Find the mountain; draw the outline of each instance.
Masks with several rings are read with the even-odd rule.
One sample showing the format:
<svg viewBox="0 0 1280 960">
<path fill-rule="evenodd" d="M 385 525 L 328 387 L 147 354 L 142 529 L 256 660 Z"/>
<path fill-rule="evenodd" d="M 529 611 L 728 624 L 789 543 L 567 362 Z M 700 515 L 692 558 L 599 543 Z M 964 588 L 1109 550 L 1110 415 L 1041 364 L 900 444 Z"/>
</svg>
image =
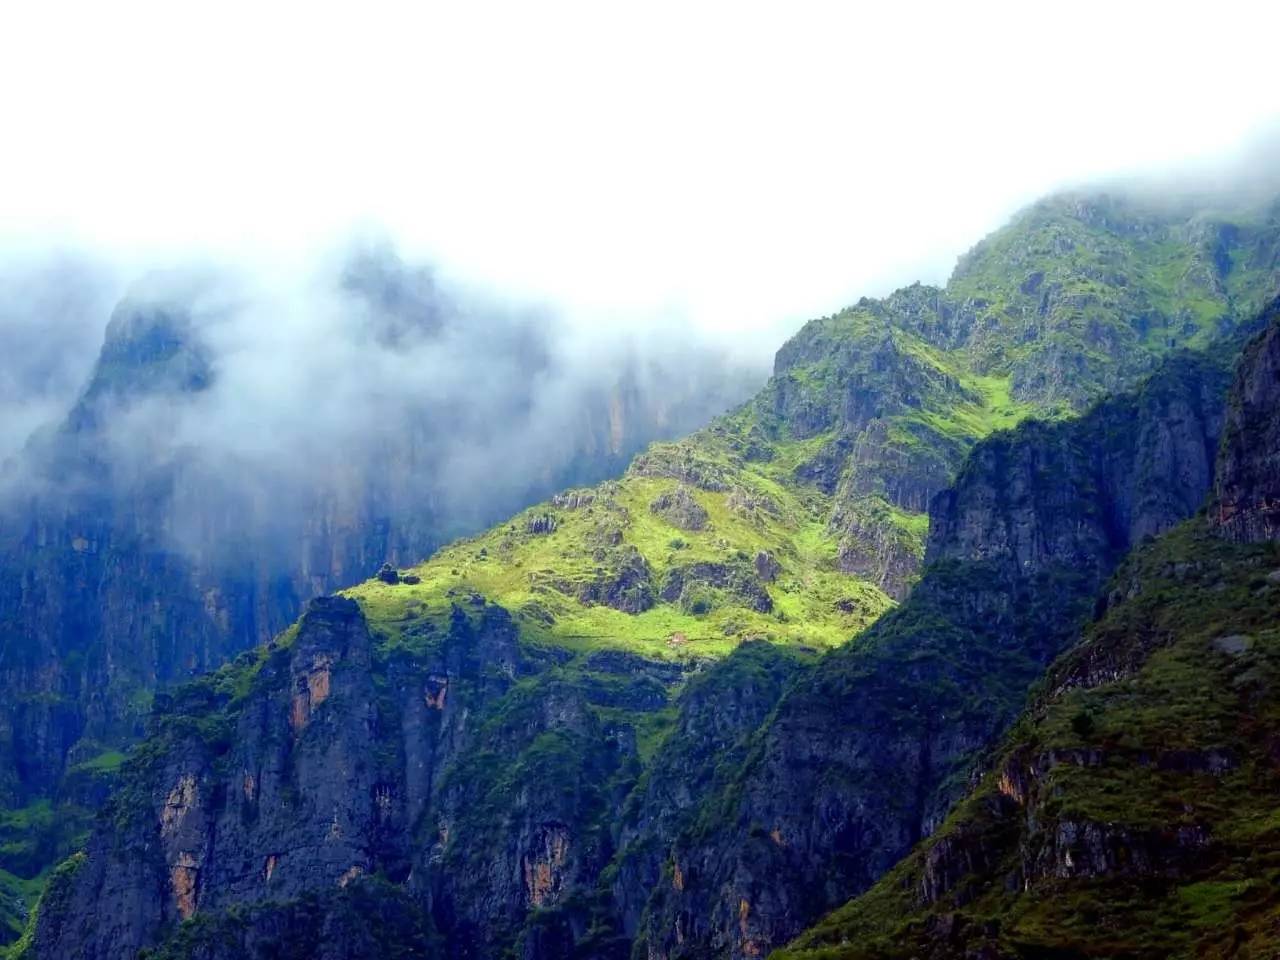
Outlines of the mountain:
<svg viewBox="0 0 1280 960">
<path fill-rule="evenodd" d="M 829 916 L 778 957 L 1148 957 L 1273 957 L 1280 923 L 1280 834 L 1273 803 L 1280 780 L 1280 719 L 1274 694 L 1280 665 L 1280 530 L 1274 522 L 1280 475 L 1273 467 L 1280 452 L 1280 310 L 1274 323 L 1247 351 L 1233 386 L 1211 508 L 1137 550 L 1116 574 L 1102 597 L 1102 609 L 1077 644 L 1054 663 L 1025 713 L 988 760 L 986 773 L 940 829 L 866 894 Z"/>
<path fill-rule="evenodd" d="M 810 323 L 778 352 L 773 378 L 756 398 L 686 440 L 649 446 L 618 480 L 568 490 L 411 568 L 388 566 L 373 580 L 311 605 L 296 626 L 205 678 L 157 698 L 147 738 L 122 765 L 119 786 L 82 853 L 59 866 L 21 948 L 39 957 L 117 958 L 146 947 L 160 956 L 274 956 L 629 957 L 761 956 L 871 884 L 944 820 L 978 758 L 1005 733 L 1043 669 L 1074 642 L 1099 590 L 1132 546 L 1188 518 L 1209 493 L 1231 359 L 1275 281 L 1280 228 L 1275 209 L 1210 213 L 1084 195 L 1053 198 L 1031 208 L 964 258 L 945 290 L 915 286 Z"/>
<path fill-rule="evenodd" d="M 146 280 L 113 311 L 96 362 L 76 400 L 58 421 L 37 432 L 0 477 L 0 885 L 0 939 L 11 940 L 49 867 L 77 847 L 130 742 L 140 738 L 155 694 L 207 671 L 287 628 L 309 599 L 371 576 L 383 563 L 417 560 L 445 542 L 569 484 L 615 475 L 649 440 L 683 433 L 744 396 L 756 379 L 695 347 L 683 358 L 624 345 L 588 379 L 566 369 L 539 320 L 452 302 L 415 269 L 381 253 L 352 261 L 330 306 L 342 321 L 316 322 L 343 361 L 360 358 L 361 371 L 327 371 L 323 384 L 299 379 L 316 411 L 300 436 L 283 436 L 242 397 L 263 362 L 274 377 L 290 367 L 287 360 L 243 356 L 234 337 L 264 317 L 242 318 L 224 279 L 165 274 Z M 483 451 L 516 433 L 531 441 L 502 459 L 514 477 L 466 490 L 454 476 L 459 446 Z M 453 387 L 447 397 L 431 382 L 410 390 L 435 368 L 476 366 L 478 356 L 485 370 L 524 370 L 502 390 L 482 379 Z M 342 411 L 319 396 L 407 366 L 415 373 L 369 386 L 380 402 L 332 423 Z M 235 411 L 243 418 L 236 436 L 224 435 Z M 265 384 L 265 403 L 281 403 Z M 558 431 L 555 443 L 537 439 Z"/>
<path fill-rule="evenodd" d="M 759 956 L 798 933 L 809 919 L 869 885 L 928 833 L 954 802 L 977 753 L 1005 729 L 1050 660 L 1070 643 L 1093 604 L 1093 596 L 1131 545 L 1191 514 L 1210 490 L 1212 454 L 1221 426 L 1227 373 L 1214 361 L 1180 356 L 1161 367 L 1137 392 L 1103 402 L 1079 419 L 1029 423 L 977 445 L 953 487 L 934 500 L 925 574 L 905 603 L 795 681 L 752 737 L 753 749 L 714 795 L 700 802 L 695 825 L 677 835 L 667 854 L 683 879 L 678 888 L 663 884 L 650 902 L 639 927 L 650 951 L 671 957 L 694 956 L 680 941 L 710 944 L 712 956 Z"/>
</svg>

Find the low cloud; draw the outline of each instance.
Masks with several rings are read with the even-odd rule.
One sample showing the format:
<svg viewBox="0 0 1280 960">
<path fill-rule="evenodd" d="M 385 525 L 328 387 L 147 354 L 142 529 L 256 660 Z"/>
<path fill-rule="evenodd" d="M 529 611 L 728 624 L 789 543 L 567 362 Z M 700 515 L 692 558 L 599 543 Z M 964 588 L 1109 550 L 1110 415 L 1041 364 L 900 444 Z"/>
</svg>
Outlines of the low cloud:
<svg viewBox="0 0 1280 960">
<path fill-rule="evenodd" d="M 101 296 L 111 285 L 90 283 L 93 270 L 81 270 L 79 284 L 44 282 L 70 273 L 35 272 L 4 292 L 31 319 L 4 327 L 10 361 L 3 361 L 9 453 L 34 432 L 37 437 L 9 470 L 22 494 L 73 499 L 105 483 L 135 511 L 142 491 L 164 491 L 135 523 L 204 564 L 221 565 L 250 549 L 268 566 L 298 569 L 324 587 L 365 576 L 387 555 L 406 563 L 443 538 L 475 530 L 568 483 L 591 483 L 619 470 L 644 443 L 689 432 L 753 393 L 768 374 L 763 357 L 751 362 L 662 320 L 638 324 L 570 322 L 547 307 L 509 303 L 490 293 L 441 282 L 427 264 L 407 262 L 384 239 L 353 244 L 308 271 L 284 277 L 207 265 L 153 273 L 131 284 L 103 332 Z M 357 541 L 380 553 L 356 558 L 362 569 L 348 569 Z M 50 306 L 55 287 L 65 295 L 59 310 Z"/>
<path fill-rule="evenodd" d="M 0 464 L 17 453 L 35 430 L 61 416 L 84 384 L 96 355 L 103 323 L 116 292 L 112 271 L 92 259 L 63 253 L 50 253 L 19 258 L 11 257 L 0 265 Z"/>
</svg>

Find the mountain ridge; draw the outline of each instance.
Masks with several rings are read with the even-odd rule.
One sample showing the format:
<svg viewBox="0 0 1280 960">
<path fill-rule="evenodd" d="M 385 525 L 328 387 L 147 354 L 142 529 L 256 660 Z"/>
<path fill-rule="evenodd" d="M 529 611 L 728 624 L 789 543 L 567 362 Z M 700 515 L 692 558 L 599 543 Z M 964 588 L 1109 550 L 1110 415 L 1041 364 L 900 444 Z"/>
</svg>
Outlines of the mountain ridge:
<svg viewBox="0 0 1280 960">
<path fill-rule="evenodd" d="M 998 733 L 1127 544 L 1180 518 L 1207 493 L 1208 469 L 1192 469 L 1216 437 L 1225 375 L 1219 337 L 1249 328 L 1249 299 L 1275 282 L 1275 214 L 1199 235 L 1200 221 L 1125 220 L 1112 204 L 1056 199 L 1035 208 L 965 261 L 952 296 L 918 286 L 811 323 L 779 352 L 776 375 L 758 397 L 688 440 L 649 448 L 618 482 L 566 492 L 483 535 L 349 590 L 369 633 L 371 696 L 342 697 L 338 653 L 311 649 L 315 617 L 161 705 L 153 737 L 127 765 L 119 824 L 164 894 L 128 902 L 144 923 L 128 935 L 139 947 L 162 935 L 179 956 L 223 942 L 266 951 L 276 935 L 299 936 L 300 906 L 256 898 L 237 884 L 281 883 L 285 897 L 340 896 L 314 887 L 281 850 L 255 865 L 234 818 L 256 817 L 267 770 L 277 798 L 323 851 L 330 824 L 316 796 L 343 797 L 345 828 L 368 841 L 356 852 L 346 840 L 337 889 L 391 882 L 398 920 L 462 958 L 517 950 L 527 957 L 760 955 L 886 869 L 941 817 L 971 756 Z M 1096 475 L 1116 478 L 1102 510 L 1100 566 L 1077 570 L 1072 536 L 1044 539 L 1044 558 L 1069 569 L 1048 578 L 1047 639 L 1020 652 L 1036 631 L 1001 620 L 975 656 L 1005 667 L 997 712 L 969 710 L 958 687 L 960 727 L 946 750 L 924 737 L 904 746 L 916 760 L 930 755 L 914 809 L 880 846 L 839 798 L 804 789 L 816 755 L 844 749 L 833 740 L 779 778 L 776 758 L 807 739 L 778 734 L 820 701 L 814 728 L 831 732 L 831 703 L 858 702 L 859 643 L 817 660 L 893 605 L 878 584 L 905 596 L 926 554 L 922 508 L 947 486 L 977 443 L 959 483 L 991 487 L 982 459 L 1047 448 L 1064 466 L 1058 488 L 1092 505 Z M 1015 564 L 1018 525 L 942 523 L 930 549 L 934 572 L 874 631 L 950 673 L 927 636 L 948 610 L 968 618 L 950 629 L 989 631 L 990 612 L 1032 586 Z M 99 828 L 89 860 L 62 873 L 34 930 L 37 955 L 114 956 L 78 905 L 132 894 L 104 870 L 113 853 Z M 369 792 L 341 793 L 329 772 L 315 768 L 301 791 L 291 756 L 334 749 L 372 778 Z M 1181 344 L 1212 348 L 1219 358 L 1172 358 L 1135 397 L 1103 403 L 1093 420 L 1068 420 L 1069 411 L 1149 370 Z M 332 720 L 344 703 L 365 711 L 350 735 L 381 731 L 378 748 L 358 747 Z M 797 829 L 786 808 L 827 803 L 820 829 Z M 1154 488 L 1152 473 L 1164 462 L 1186 462 L 1173 487 Z M 1052 529 L 1052 502 L 1031 498 L 1028 518 Z M 973 600 L 974 561 L 987 564 L 986 600 Z M 994 561 L 976 548 L 998 535 L 1012 545 Z M 1124 433 L 1136 416 L 1152 433 L 1134 447 Z M 1114 453 L 1103 470 L 1085 454 L 1091 443 Z M 1001 433 L 1038 410 L 1052 421 Z M 169 818 L 172 844 L 144 841 Z M 376 936 L 345 913 L 358 943 Z M 1034 494 L 1042 472 L 1031 459 L 1024 470 Z M 237 919 L 246 903 L 258 903 L 252 924 Z M 252 716 L 265 726 L 227 735 Z M 871 667 L 894 671 L 897 653 Z M 558 789 L 530 792 L 531 777 Z M 972 295 L 987 270 L 988 295 Z"/>
<path fill-rule="evenodd" d="M 829 915 L 777 958 L 1098 956 L 1137 958 L 1208 956 L 1270 957 L 1280 917 L 1273 881 L 1280 858 L 1280 840 L 1268 802 L 1276 786 L 1274 683 L 1280 602 L 1276 529 L 1267 521 L 1280 474 L 1264 469 L 1276 456 L 1277 355 L 1280 348 L 1280 305 L 1272 305 L 1270 326 L 1244 353 L 1227 408 L 1213 497 L 1201 514 L 1139 548 L 1117 573 L 1081 642 L 1056 662 L 1023 717 L 995 751 L 981 780 L 938 832 L 864 895 Z"/>
</svg>

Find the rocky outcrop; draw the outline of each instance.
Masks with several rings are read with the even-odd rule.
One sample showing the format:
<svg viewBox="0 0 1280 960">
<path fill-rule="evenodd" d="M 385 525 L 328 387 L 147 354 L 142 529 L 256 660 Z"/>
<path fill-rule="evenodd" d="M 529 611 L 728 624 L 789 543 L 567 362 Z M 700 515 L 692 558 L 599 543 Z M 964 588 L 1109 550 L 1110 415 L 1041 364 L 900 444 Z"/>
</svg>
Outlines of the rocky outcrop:
<svg viewBox="0 0 1280 960">
<path fill-rule="evenodd" d="M 665 746 L 627 801 L 619 827 L 616 872 L 607 880 L 613 921 L 627 942 L 641 933 L 655 902 L 670 898 L 678 902 L 687 885 L 699 882 L 695 863 L 678 855 L 671 840 L 697 829 L 706 798 L 723 791 L 752 746 L 752 738 L 778 702 L 787 684 L 804 669 L 804 662 L 762 641 L 741 645 L 729 658 L 693 679 L 681 697 L 676 725 Z M 680 940 L 694 935 L 693 916 L 678 909 L 672 914 Z"/>
<path fill-rule="evenodd" d="M 1280 419 L 1274 414 L 1280 407 L 1280 306 L 1278 302 L 1269 311 L 1270 326 L 1247 349 L 1231 394 L 1214 502 L 1211 512 L 1215 526 L 1227 537 L 1242 542 L 1255 542 L 1280 537 Z"/>
<path fill-rule="evenodd" d="M 645 557 L 632 547 L 627 547 L 605 556 L 609 566 L 598 567 L 594 579 L 566 587 L 584 604 L 608 606 L 629 614 L 637 614 L 651 608 L 656 600 L 652 579 L 652 572 Z"/>
<path fill-rule="evenodd" d="M 702 454 L 694 443 L 687 441 L 670 444 L 655 444 L 634 459 L 628 471 L 638 476 L 676 480 L 683 484 L 709 491 L 723 491 L 730 488 L 729 475 L 724 465 Z"/>
<path fill-rule="evenodd" d="M 650 505 L 651 512 L 673 526 L 689 531 L 700 531 L 707 525 L 709 518 L 707 511 L 693 496 L 687 487 L 681 484 L 673 491 L 666 492 L 658 496 Z"/>
<path fill-rule="evenodd" d="M 417 641 L 413 652 L 380 650 L 356 603 L 337 597 L 313 601 L 294 636 L 167 698 L 158 707 L 152 739 L 126 769 L 123 784 L 78 866 L 55 881 L 36 932 L 37 956 L 102 960 L 130 957 L 141 947 L 176 948 L 186 934 L 171 935 L 177 922 L 197 916 L 208 929 L 237 931 L 226 942 L 265 944 L 307 902 L 335 923 L 381 884 L 390 886 L 395 925 L 423 934 L 438 929 L 450 937 L 449 957 L 487 956 L 519 936 L 525 915 L 553 910 L 602 869 L 610 848 L 595 825 L 608 809 L 606 785 L 635 755 L 634 740 L 600 729 L 593 702 L 643 711 L 661 710 L 681 671 L 646 671 L 631 681 L 609 657 L 593 659 L 577 684 L 558 680 L 558 660 L 526 656 L 506 612 L 482 604 L 456 608 L 442 634 Z M 203 942 L 203 957 L 237 956 L 217 938 Z M 360 926 L 340 936 L 361 943 Z"/>
<path fill-rule="evenodd" d="M 591 490 L 570 490 L 553 495 L 550 502 L 555 506 L 561 509 L 572 510 L 582 509 L 591 505 L 595 499 L 595 492 Z"/>
<path fill-rule="evenodd" d="M 552 533 L 556 530 L 558 524 L 556 518 L 550 514 L 537 514 L 529 518 L 526 523 L 526 532 L 531 535 L 548 535 Z"/>
<path fill-rule="evenodd" d="M 987 442 L 975 450 L 954 487 L 940 496 L 932 508 L 927 560 L 982 559 L 1030 571 L 1051 562 L 1078 569 L 1099 568 L 1104 577 L 1131 546 L 1164 531 L 1197 510 L 1212 482 L 1214 459 L 1223 422 L 1224 394 L 1230 377 L 1223 362 L 1186 355 L 1173 358 L 1133 395 L 1103 403 L 1075 425 L 1065 428 L 1035 423 Z"/>
<path fill-rule="evenodd" d="M 831 521 L 831 528 L 841 531 L 837 551 L 837 561 L 841 570 L 873 583 L 891 597 L 900 600 L 905 597 L 922 564 L 923 550 L 915 531 L 905 527 L 903 515 L 878 497 L 865 497 L 840 503 Z"/>
<path fill-rule="evenodd" d="M 761 583 L 770 583 L 776 580 L 782 571 L 781 563 L 768 551 L 762 550 L 756 553 L 754 560 L 754 565 L 757 577 Z"/>
<path fill-rule="evenodd" d="M 1273 711 L 1257 712 L 1280 654 L 1272 629 L 1280 614 L 1280 591 L 1260 583 L 1259 572 L 1280 563 L 1276 544 L 1240 545 L 1215 536 L 1205 518 L 1198 517 L 1135 551 L 1083 640 L 1055 663 L 1045 684 L 958 812 L 884 881 L 812 929 L 786 957 L 842 957 L 840 944 L 859 943 L 858 957 L 950 958 L 1050 953 L 1064 944 L 1084 955 L 1105 955 L 1122 942 L 1133 955 L 1183 957 L 1211 955 L 1226 934 L 1237 956 L 1264 957 L 1274 949 L 1274 912 L 1280 902 L 1259 867 L 1279 853 L 1275 837 L 1248 826 L 1273 806 L 1269 793 L 1276 779 L 1277 718 Z M 1186 905 L 1208 891 L 1225 891 L 1212 924 L 1185 923 Z"/>
<path fill-rule="evenodd" d="M 95 914 L 61 918 L 49 913 L 38 939 L 51 956 L 126 957 L 156 941 L 156 932 L 167 924 L 234 903 L 266 899 L 291 900 L 306 891 L 343 885 L 356 877 L 390 869 L 407 858 L 404 848 L 385 845 L 386 827 L 404 808 L 390 806 L 390 772 L 381 768 L 376 755 L 378 724 L 370 668 L 371 640 L 358 606 L 350 600 L 322 599 L 312 603 L 291 646 L 267 653 L 239 710 L 185 721 L 192 711 L 216 705 L 187 699 L 210 696 L 209 687 L 198 688 L 159 708 L 155 723 L 170 727 L 165 753 L 138 760 L 128 789 L 116 798 L 113 811 L 121 838 L 100 834 L 67 894 L 74 901 L 94 902 Z"/>
<path fill-rule="evenodd" d="M 957 813 L 886 879 L 808 932 L 785 957 L 946 958 L 1052 954 L 1067 947 L 1075 955 L 1210 956 L 1228 941 L 1230 955 L 1263 957 L 1273 951 L 1279 898 L 1263 878 L 1265 863 L 1280 854 L 1274 835 L 1248 826 L 1272 807 L 1280 717 L 1259 705 L 1270 698 L 1272 673 L 1280 657 L 1273 630 L 1280 616 L 1280 578 L 1268 575 L 1280 562 L 1280 544 L 1269 532 L 1264 490 L 1280 447 L 1280 406 L 1261 400 L 1277 377 L 1268 355 L 1276 326 L 1244 353 L 1231 391 L 1210 511 L 1167 530 L 1183 494 L 1132 483 L 1145 472 L 1143 454 L 1128 460 L 1136 473 L 1118 487 L 1100 482 L 1096 492 L 1127 507 L 1097 513 L 1127 520 L 1127 535 L 1149 531 L 1097 601 L 1097 618 L 1078 643 L 1055 662 L 1035 699 Z M 997 529 L 1000 551 L 1017 563 L 1034 564 L 1084 526 L 1069 516 L 1047 542 L 1031 535 L 1020 510 L 997 522 L 991 509 L 952 498 L 952 524 L 939 533 L 977 544 Z M 1185 417 L 1163 420 L 1154 462 L 1174 477 L 1191 476 L 1183 460 L 1199 445 L 1187 441 Z M 1232 892 L 1215 902 L 1212 923 L 1187 922 L 1188 906 L 1209 891 Z M 1134 425 L 1139 449 L 1152 441 L 1142 426 Z"/>
<path fill-rule="evenodd" d="M 716 593 L 723 592 L 745 607 L 763 613 L 773 610 L 773 602 L 754 565 L 748 564 L 743 557 L 735 561 L 726 563 L 702 562 L 672 567 L 665 576 L 659 595 L 665 601 L 679 604 L 696 612 L 706 612 L 716 605 Z"/>
</svg>

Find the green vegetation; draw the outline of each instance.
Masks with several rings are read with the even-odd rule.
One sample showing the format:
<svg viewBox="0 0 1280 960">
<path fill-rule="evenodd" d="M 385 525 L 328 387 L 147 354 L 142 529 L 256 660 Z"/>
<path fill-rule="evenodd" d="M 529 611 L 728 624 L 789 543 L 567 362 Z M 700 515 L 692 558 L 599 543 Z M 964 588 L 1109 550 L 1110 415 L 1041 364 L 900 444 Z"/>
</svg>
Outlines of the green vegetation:
<svg viewBox="0 0 1280 960">
<path fill-rule="evenodd" d="M 0 871 L 0 921 L 6 934 L 6 940 L 19 941 L 28 925 L 29 918 L 43 888 L 45 878 L 42 874 L 34 878 L 24 878 L 5 871 Z M 7 957 L 4 946 L 0 946 L 0 958 Z"/>
<path fill-rule="evenodd" d="M 478 537 L 455 543 L 412 571 L 422 582 L 413 585 L 370 582 L 349 591 L 388 636 L 399 636 L 419 618 L 439 616 L 454 599 L 476 593 L 515 612 L 529 638 L 578 650 L 620 648 L 659 658 L 722 656 L 748 637 L 826 649 L 844 642 L 892 606 L 889 596 L 903 593 L 922 560 L 928 497 L 947 484 L 974 442 L 1033 416 L 1058 418 L 1080 410 L 1099 396 L 1134 383 L 1158 358 L 1180 347 L 1204 347 L 1249 317 L 1278 283 L 1257 255 L 1221 254 L 1269 243 L 1276 225 L 1250 211 L 1223 211 L 1220 219 L 1147 209 L 1135 201 L 1066 195 L 1035 204 L 965 255 L 945 290 L 917 285 L 810 322 L 779 351 L 774 378 L 759 397 L 682 442 L 655 445 L 618 481 L 557 497 Z M 676 567 L 754 558 L 763 551 L 780 565 L 776 578 L 764 585 L 772 604 L 765 611 L 711 588 L 664 599 L 662 584 Z M 688 492 L 706 523 L 681 528 L 654 512 L 655 501 Z"/>
<path fill-rule="evenodd" d="M 119 750 L 109 749 L 87 760 L 75 765 L 71 769 L 75 772 L 81 772 L 109 774 L 118 771 L 127 756 Z"/>
<path fill-rule="evenodd" d="M 474 639 L 491 603 L 511 612 L 522 657 L 537 670 L 487 685 L 497 663 L 450 680 L 449 696 L 485 704 L 471 719 L 491 746 L 444 771 L 445 789 L 465 796 L 453 841 L 441 840 L 446 864 L 467 856 L 521 803 L 531 781 L 556 784 L 543 800 L 560 820 L 604 833 L 619 798 L 638 796 L 648 775 L 663 764 L 693 767 L 707 758 L 677 755 L 678 697 L 697 697 L 700 683 L 757 685 L 770 705 L 814 653 L 846 646 L 805 680 L 835 700 L 874 673 L 888 730 L 920 722 L 913 708 L 920 685 L 937 682 L 940 703 L 982 728 L 1013 713 L 1043 661 L 955 617 L 992 572 L 979 564 L 940 570 L 912 606 L 880 619 L 911 586 L 923 560 L 929 498 L 948 485 L 976 442 L 1029 421 L 1070 417 L 1109 392 L 1131 386 L 1164 355 L 1231 333 L 1277 286 L 1264 250 L 1277 228 L 1249 213 L 1232 213 L 1230 240 L 1214 219 L 1161 214 L 1108 198 L 1059 197 L 1037 204 L 965 256 L 945 289 L 917 285 L 810 322 L 779 351 L 774 377 L 758 397 L 681 442 L 653 445 L 617 480 L 556 496 L 477 536 L 459 540 L 413 568 L 344 591 L 361 605 L 376 636 L 375 683 L 384 683 L 390 662 L 418 669 L 447 646 Z M 1162 822 L 1200 822 L 1168 798 L 1209 797 L 1202 774 L 1148 769 L 1137 760 L 1163 736 L 1193 751 L 1239 726 L 1234 685 L 1200 689 L 1204 652 L 1174 645 L 1152 656 L 1142 675 L 1166 700 L 1152 699 L 1138 680 L 1065 694 L 1017 729 L 1036 744 L 1104 745 L 1100 764 L 1057 764 L 1042 815 L 1150 828 Z M 152 737 L 127 759 L 116 744 L 100 744 L 67 777 L 123 776 L 113 810 L 122 819 L 151 804 L 147 773 L 177 739 L 205 744 L 212 759 L 226 753 L 239 710 L 278 676 L 299 631 L 296 625 L 278 639 L 157 701 Z M 864 943 L 866 955 L 920 942 L 926 928 L 914 901 L 923 852 L 803 941 L 806 956 L 856 956 L 841 941 Z M 48 865 L 67 854 L 82 826 L 46 803 L 0 815 L 0 923 L 15 937 Z M 1010 931 L 1003 944 L 1061 946 L 1068 924 L 1088 925 L 1138 901 L 1113 890 L 1104 908 L 1080 900 L 1072 917 L 1005 895 L 1004 874 L 947 907 Z M 1168 893 L 1169 914 L 1188 930 L 1208 929 L 1264 895 L 1240 873 L 1196 878 Z M 1056 637 L 1075 621 L 1084 589 L 1062 570 L 1015 613 L 1028 636 Z M 716 744 L 716 769 L 696 772 L 705 798 L 691 832 L 709 832 L 730 811 L 751 743 Z M 936 836 L 977 825 L 1006 858 L 1020 837 L 1016 823 L 992 813 L 994 775 Z M 1221 836 L 1270 842 L 1280 819 L 1255 805 Z M 182 925 L 174 944 L 236 933 L 240 919 L 229 915 Z M 1255 608 L 1260 586 L 1224 586 L 1237 620 Z M 1241 767 L 1210 785 L 1244 792 L 1258 788 L 1260 773 Z M 548 701 L 575 717 L 571 730 L 539 727 Z M 397 729 L 396 704 L 379 694 L 380 729 Z M 727 664 L 710 679 L 681 672 L 711 660 Z M 633 655 L 624 672 L 607 668 L 600 655 Z M 1109 625 L 1138 608 L 1131 603 L 1110 612 Z M 310 902 L 286 906 L 307 918 L 318 908 Z M 1259 651 L 1269 642 L 1254 626 L 1246 628 Z M 869 640 L 847 643 L 880 620 Z M 139 713 L 152 692 L 138 690 Z"/>
<path fill-rule="evenodd" d="M 1036 702 L 1007 738 L 981 785 L 917 851 L 864 895 L 835 911 L 778 958 L 952 957 L 983 948 L 992 956 L 1125 957 L 1129 958 L 1270 957 L 1280 913 L 1280 820 L 1274 804 L 1280 785 L 1273 749 L 1280 731 L 1280 704 L 1273 695 L 1280 675 L 1280 545 L 1240 546 L 1217 540 L 1197 518 L 1139 551 L 1114 577 L 1128 598 L 1112 607 L 1051 670 Z"/>
<path fill-rule="evenodd" d="M 527 639 L 577 650 L 622 649 L 659 659 L 722 656 L 745 639 L 755 638 L 826 648 L 846 641 L 892 604 L 878 589 L 839 573 L 819 498 L 783 486 L 766 470 L 734 465 L 724 456 L 713 462 L 735 481 L 730 489 L 689 491 L 710 519 L 701 530 L 679 530 L 650 512 L 650 503 L 681 486 L 678 480 L 643 475 L 634 468 L 623 480 L 578 493 L 591 503 L 572 509 L 543 503 L 484 535 L 455 543 L 411 571 L 421 582 L 389 584 L 374 580 L 346 592 L 359 601 L 374 624 L 396 643 L 416 624 L 441 618 L 455 601 L 475 593 L 514 612 Z M 780 566 L 775 580 L 760 587 L 768 592 L 770 610 L 754 608 L 708 579 L 699 597 L 661 599 L 663 587 L 675 571 L 711 565 L 749 567 L 765 552 Z M 621 595 L 615 607 L 589 598 L 605 595 L 637 553 L 644 560 L 633 588 L 651 599 L 631 604 Z M 529 533 L 528 526 L 539 517 L 554 517 L 555 527 L 551 533 Z M 679 445 L 650 451 L 647 462 L 678 454 Z"/>
<path fill-rule="evenodd" d="M 30 960 L 38 912 L 47 904 L 58 905 L 68 883 L 85 861 L 86 854 L 77 851 L 37 878 L 22 881 L 0 871 L 0 896 L 5 897 L 4 921 L 8 932 L 17 935 L 8 945 L 0 945 L 0 960 Z M 10 910 L 15 903 L 21 907 L 21 911 Z"/>
</svg>

